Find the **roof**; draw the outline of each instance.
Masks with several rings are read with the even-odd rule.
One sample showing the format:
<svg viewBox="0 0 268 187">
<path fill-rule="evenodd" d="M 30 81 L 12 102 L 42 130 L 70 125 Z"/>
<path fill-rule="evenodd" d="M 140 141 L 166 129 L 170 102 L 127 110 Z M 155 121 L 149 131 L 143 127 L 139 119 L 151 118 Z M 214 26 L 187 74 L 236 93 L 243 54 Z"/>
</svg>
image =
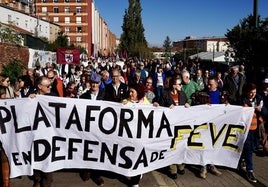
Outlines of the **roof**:
<svg viewBox="0 0 268 187">
<path fill-rule="evenodd" d="M 195 59 L 197 58 L 202 61 L 213 61 L 215 62 L 228 63 L 226 62 L 225 51 L 220 51 L 222 52 L 202 52 L 189 56 L 190 59 Z M 234 62 L 234 59 L 231 59 L 228 61 L 233 62 Z"/>
<path fill-rule="evenodd" d="M 34 34 L 30 32 L 21 28 L 16 26 L 17 25 L 2 23 L 0 21 L 0 24 L 6 25 L 5 26 L 17 31 L 23 34 L 33 35 Z"/>
</svg>

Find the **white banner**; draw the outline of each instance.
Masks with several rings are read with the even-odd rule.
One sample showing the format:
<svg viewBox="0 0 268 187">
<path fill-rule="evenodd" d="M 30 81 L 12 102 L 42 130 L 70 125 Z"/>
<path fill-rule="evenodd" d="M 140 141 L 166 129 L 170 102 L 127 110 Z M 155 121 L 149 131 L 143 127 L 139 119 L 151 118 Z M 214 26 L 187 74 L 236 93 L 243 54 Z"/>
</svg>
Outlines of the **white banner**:
<svg viewBox="0 0 268 187">
<path fill-rule="evenodd" d="M 9 159 L 11 171 L 11 178 L 23 175 L 33 175 L 33 169 L 38 169 L 47 172 L 55 171 L 65 168 L 88 168 L 112 171 L 127 176 L 133 176 L 167 166 L 174 163 L 181 163 L 202 165 L 207 164 L 213 164 L 236 168 L 238 163 L 254 110 L 253 108 L 228 105 L 203 105 L 186 108 L 180 106 L 173 109 L 137 104 L 123 104 L 104 101 L 95 101 L 80 99 L 61 98 L 48 96 L 38 96 L 33 99 L 28 98 L 4 100 L 0 100 L 0 140 Z"/>
<path fill-rule="evenodd" d="M 52 63 L 56 63 L 56 52 L 53 52 L 40 50 L 30 49 L 29 47 L 29 55 L 28 68 L 35 68 L 35 65 L 37 61 L 39 62 L 41 67 L 45 67 L 46 63 L 48 62 Z"/>
</svg>

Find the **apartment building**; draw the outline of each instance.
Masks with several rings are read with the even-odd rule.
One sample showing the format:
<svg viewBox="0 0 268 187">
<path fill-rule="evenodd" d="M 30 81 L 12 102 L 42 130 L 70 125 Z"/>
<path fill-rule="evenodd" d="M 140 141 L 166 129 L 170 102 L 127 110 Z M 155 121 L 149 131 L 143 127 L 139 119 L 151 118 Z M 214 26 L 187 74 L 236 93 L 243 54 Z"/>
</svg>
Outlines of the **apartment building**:
<svg viewBox="0 0 268 187">
<path fill-rule="evenodd" d="M 33 8 L 34 10 L 34 14 L 41 19 L 53 22 L 60 25 L 61 29 L 68 37 L 69 45 L 79 46 L 85 48 L 90 56 L 92 55 L 96 56 L 101 55 L 107 56 L 112 54 L 115 49 L 116 45 L 116 37 L 108 28 L 108 26 L 105 22 L 101 17 L 96 9 L 93 0 L 36 0 Z"/>
<path fill-rule="evenodd" d="M 0 18 L 1 16 L 0 22 L 4 24 L 13 26 L 13 28 L 19 28 L 19 30 L 23 30 L 28 32 L 29 35 L 33 35 L 35 37 L 45 38 L 48 40 L 47 41 L 51 42 L 55 41 L 57 34 L 60 30 L 60 26 L 54 23 L 46 21 L 47 20 L 41 20 L 36 17 L 31 15 L 29 11 L 29 8 L 25 8 L 21 3 L 15 1 L 13 2 L 9 2 L 7 3 L 0 0 Z"/>
<path fill-rule="evenodd" d="M 184 39 L 185 40 L 175 41 L 173 43 L 173 48 L 177 50 L 175 51 L 181 51 L 185 49 L 196 49 L 199 51 L 213 52 L 213 51 L 217 52 L 226 51 L 227 49 L 227 43 L 228 41 L 226 37 L 208 37 L 198 38 L 190 36 L 189 36 Z"/>
<path fill-rule="evenodd" d="M 52 42 L 56 39 L 58 31 L 55 27 L 56 26 L 68 37 L 69 45 L 79 46 L 85 48 L 88 53 L 87 56 L 110 56 L 115 54 L 115 50 L 118 44 L 117 36 L 109 30 L 108 25 L 100 15 L 93 1 L 93 0 L 20 0 L 0 0 L 0 5 L 4 5 L 5 9 L 9 9 L 12 12 L 0 11 L 1 21 L 3 17 L 6 22 L 13 23 L 17 26 L 34 34 L 39 37 L 44 37 L 48 38 L 48 41 Z M 32 19 L 23 19 L 26 15 Z M 23 13 L 25 16 L 17 14 L 17 12 Z"/>
<path fill-rule="evenodd" d="M 55 23 L 60 25 L 62 32 L 66 34 L 68 37 L 69 44 L 72 44 L 76 46 L 80 46 L 86 48 L 90 48 L 89 44 L 91 43 L 92 25 L 92 14 L 90 14 L 92 5 L 91 0 L 36 0 L 33 6 L 33 14 L 40 19 Z"/>
</svg>

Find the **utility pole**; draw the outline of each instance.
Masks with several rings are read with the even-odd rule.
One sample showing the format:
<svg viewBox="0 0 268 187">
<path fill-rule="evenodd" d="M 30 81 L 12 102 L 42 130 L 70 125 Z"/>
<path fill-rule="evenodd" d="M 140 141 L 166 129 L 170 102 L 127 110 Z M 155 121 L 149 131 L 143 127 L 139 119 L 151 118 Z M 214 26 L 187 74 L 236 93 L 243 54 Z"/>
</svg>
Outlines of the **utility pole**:
<svg viewBox="0 0 268 187">
<path fill-rule="evenodd" d="M 255 28 L 258 28 L 258 0 L 254 0 L 254 6 L 253 13 L 254 21 L 255 25 L 254 23 Z"/>
</svg>

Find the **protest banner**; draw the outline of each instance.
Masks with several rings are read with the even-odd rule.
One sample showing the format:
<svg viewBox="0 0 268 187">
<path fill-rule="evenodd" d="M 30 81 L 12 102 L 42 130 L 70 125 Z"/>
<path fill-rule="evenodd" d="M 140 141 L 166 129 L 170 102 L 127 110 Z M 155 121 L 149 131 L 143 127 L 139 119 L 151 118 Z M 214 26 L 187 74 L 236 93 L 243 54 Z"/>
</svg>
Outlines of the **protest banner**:
<svg viewBox="0 0 268 187">
<path fill-rule="evenodd" d="M 38 96 L 33 99 L 28 98 L 0 100 L 0 140 L 9 159 L 11 171 L 11 178 L 23 175 L 33 175 L 33 169 L 49 172 L 62 169 L 75 168 L 88 168 L 112 171 L 127 176 L 133 176 L 144 173 L 176 163 L 184 163 L 201 165 L 212 164 L 236 168 L 240 157 L 254 111 L 253 107 L 245 107 L 229 105 L 201 105 L 188 108 L 179 106 L 172 109 L 163 107 L 154 107 L 150 105 L 134 104 L 125 105 L 113 102 L 66 98 L 61 98 L 49 96 Z"/>
</svg>

